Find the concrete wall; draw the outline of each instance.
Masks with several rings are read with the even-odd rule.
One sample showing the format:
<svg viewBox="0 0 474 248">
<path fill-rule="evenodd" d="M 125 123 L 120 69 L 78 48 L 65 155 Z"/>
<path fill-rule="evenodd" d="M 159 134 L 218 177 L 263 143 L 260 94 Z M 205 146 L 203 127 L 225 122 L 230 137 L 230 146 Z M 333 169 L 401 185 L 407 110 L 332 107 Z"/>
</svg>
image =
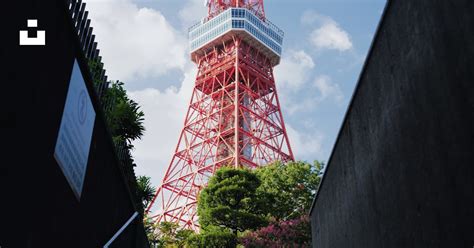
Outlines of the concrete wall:
<svg viewBox="0 0 474 248">
<path fill-rule="evenodd" d="M 101 247 L 120 229 L 136 210 L 121 167 L 114 152 L 111 138 L 106 129 L 99 103 L 95 94 L 85 60 L 83 56 L 62 0 L 25 0 L 2 2 L 0 49 L 0 134 L 2 146 L 0 160 L 0 248 L 19 247 Z M 95 110 L 96 116 L 84 186 L 80 201 L 77 200 L 53 155 L 64 106 L 73 64 L 75 59 L 79 61 Z M 139 216 L 110 247 L 148 247 L 144 230 Z M 46 46 L 19 46 L 18 30 L 25 29 L 27 17 L 38 19 L 39 29 L 46 29 Z"/>
<path fill-rule="evenodd" d="M 422 0 L 410 1 L 394 0 L 389 2 L 361 76 L 330 159 L 326 173 L 315 200 L 311 215 L 313 247 L 431 247 L 474 247 L 474 0 Z"/>
</svg>

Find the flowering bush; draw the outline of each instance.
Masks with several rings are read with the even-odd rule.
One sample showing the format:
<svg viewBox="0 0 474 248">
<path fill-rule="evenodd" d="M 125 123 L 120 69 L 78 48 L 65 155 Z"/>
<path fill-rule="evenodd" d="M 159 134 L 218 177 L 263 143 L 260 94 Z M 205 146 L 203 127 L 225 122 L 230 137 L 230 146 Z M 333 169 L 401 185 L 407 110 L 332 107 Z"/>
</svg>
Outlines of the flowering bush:
<svg viewBox="0 0 474 248">
<path fill-rule="evenodd" d="M 311 247 L 311 233 L 309 217 L 306 215 L 295 219 L 285 221 L 275 222 L 254 232 L 248 232 L 241 237 L 239 241 L 243 245 L 248 248 L 259 247 L 269 247 L 273 248 L 288 247 L 286 248 L 294 247 L 296 248 Z"/>
</svg>

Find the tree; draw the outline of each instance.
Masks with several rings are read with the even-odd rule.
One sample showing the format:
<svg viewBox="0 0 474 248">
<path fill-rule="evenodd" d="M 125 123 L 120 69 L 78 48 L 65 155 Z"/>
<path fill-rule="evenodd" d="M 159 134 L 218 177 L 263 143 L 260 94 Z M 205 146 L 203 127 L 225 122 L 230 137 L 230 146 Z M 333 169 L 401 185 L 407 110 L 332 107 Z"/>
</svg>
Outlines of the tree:
<svg viewBox="0 0 474 248">
<path fill-rule="evenodd" d="M 196 234 L 191 230 L 183 229 L 179 229 L 179 225 L 177 223 L 169 222 L 162 222 L 157 225 L 155 224 L 151 224 L 151 222 L 147 222 L 146 227 L 149 227 L 147 232 L 149 241 L 155 246 L 152 247 L 165 248 L 181 248 L 194 247 L 189 245 L 189 240 L 191 236 Z M 157 228 L 159 232 L 155 232 L 155 228 Z"/>
<path fill-rule="evenodd" d="M 201 229 L 205 231 L 211 226 L 221 227 L 226 228 L 236 235 L 238 231 L 253 230 L 266 224 L 265 215 L 261 208 L 259 199 L 257 199 L 256 190 L 260 185 L 260 180 L 254 173 L 247 169 L 236 169 L 224 167 L 217 170 L 214 176 L 210 178 L 208 185 L 201 191 L 198 201 L 198 213 Z"/>
<path fill-rule="evenodd" d="M 311 231 L 308 213 L 317 189 L 319 186 L 324 165 L 320 161 L 316 161 L 312 164 L 304 162 L 289 162 L 285 164 L 278 162 L 272 164 L 258 169 L 254 171 L 262 182 L 256 193 L 262 198 L 267 198 L 266 203 L 271 203 L 266 206 L 270 210 L 270 215 L 273 220 L 269 225 L 253 232 L 248 230 L 239 241 L 246 247 L 311 247 Z"/>
<path fill-rule="evenodd" d="M 100 62 L 97 60 L 88 60 L 88 64 L 91 74 L 94 87 L 96 90 L 98 89 L 101 82 L 101 76 L 104 65 L 104 64 Z"/>
<path fill-rule="evenodd" d="M 156 189 L 152 186 L 150 182 L 151 178 L 147 176 L 139 176 L 137 179 L 137 195 L 138 197 L 141 201 L 142 205 L 142 209 L 145 209 L 149 202 L 153 199 Z"/>
<path fill-rule="evenodd" d="M 126 91 L 123 86 L 123 82 L 117 81 L 111 83 L 111 84 L 104 96 L 104 101 L 110 105 L 105 110 L 106 115 L 109 128 L 115 141 L 120 140 L 125 141 L 130 145 L 132 141 L 141 138 L 145 130 L 144 125 L 144 114 L 140 109 L 139 105 L 128 97 Z"/>
<path fill-rule="evenodd" d="M 171 245 L 174 243 L 175 239 L 174 237 L 179 226 L 177 223 L 169 222 L 162 222 L 160 223 L 159 224 L 159 239 L 166 245 Z"/>
<path fill-rule="evenodd" d="M 321 179 L 322 170 L 324 165 L 320 162 L 315 160 L 313 164 L 298 161 L 300 162 L 289 162 L 285 164 L 278 162 L 262 167 L 258 168 L 255 172 L 261 182 L 260 186 L 257 190 L 257 195 L 261 198 L 268 198 L 263 202 L 270 203 L 266 206 L 271 216 L 278 220 L 287 220 L 294 219 L 306 214 L 310 208 L 316 191 Z"/>
<path fill-rule="evenodd" d="M 304 162 L 289 162 L 285 164 L 278 162 L 252 170 L 246 169 L 235 169 L 226 167 L 218 169 L 210 179 L 208 185 L 202 190 L 198 199 L 198 213 L 202 234 L 191 236 L 190 241 L 193 247 L 235 247 L 235 240 L 237 236 L 244 235 L 238 241 L 247 247 L 309 247 L 311 243 L 310 236 L 310 228 L 308 212 L 320 181 L 323 168 L 323 163 L 316 161 L 312 164 Z M 269 220 L 271 222 L 268 226 L 263 227 Z"/>
<path fill-rule="evenodd" d="M 186 247 L 192 247 L 190 246 L 189 245 L 189 240 L 192 235 L 195 235 L 195 232 L 191 230 L 185 229 L 180 229 L 182 230 L 178 230 L 175 235 L 175 243 L 179 248 Z"/>
<path fill-rule="evenodd" d="M 147 235 L 147 237 L 150 243 L 155 245 L 152 247 L 163 247 L 163 244 L 159 238 L 158 234 L 154 230 L 158 227 L 157 226 L 153 219 L 152 219 L 147 216 L 145 216 L 143 222 L 145 231 Z"/>
<path fill-rule="evenodd" d="M 103 64 L 97 60 L 89 60 L 88 65 L 92 78 L 93 84 L 97 94 L 100 93 L 100 99 L 106 123 L 118 155 L 119 163 L 123 166 L 125 178 L 133 194 L 133 197 L 139 209 L 138 210 L 143 214 L 144 209 L 154 194 L 154 189 L 150 186 L 150 177 L 144 177 L 136 178 L 134 170 L 135 165 L 131 152 L 133 148 L 132 141 L 139 139 L 142 137 L 145 130 L 144 125 L 144 114 L 139 105 L 128 97 L 123 82 L 117 81 L 113 82 L 109 82 L 110 86 L 105 89 L 101 78 L 103 71 Z M 150 240 L 155 240 L 154 226 L 146 217 L 144 225 Z"/>
<path fill-rule="evenodd" d="M 119 81 L 109 82 L 110 86 L 104 91 L 101 100 L 104 109 L 107 125 L 116 144 L 126 142 L 127 149 L 133 149 L 131 142 L 142 137 L 145 130 L 143 122 L 144 122 L 144 113 L 140 110 L 140 106 L 134 101 L 129 98 L 124 87 L 124 83 Z M 95 90 L 100 89 L 101 80 L 100 76 L 101 76 L 104 65 L 96 60 L 89 60 L 88 65 L 90 69 Z"/>
<path fill-rule="evenodd" d="M 104 109 L 105 119 L 117 151 L 118 158 L 124 170 L 124 175 L 133 193 L 134 200 L 138 206 L 140 212 L 143 212 L 142 199 L 136 194 L 138 191 L 137 179 L 135 175 L 134 168 L 136 165 L 130 151 L 133 149 L 132 141 L 141 138 L 144 132 L 144 115 L 137 103 L 130 99 L 127 95 L 126 91 L 123 86 L 123 82 L 117 81 L 111 83 L 110 87 L 106 90 L 101 99 Z"/>
<path fill-rule="evenodd" d="M 311 247 L 311 236 L 310 221 L 308 216 L 304 215 L 296 219 L 284 221 L 275 222 L 254 232 L 246 232 L 238 241 L 247 248 L 270 247 Z"/>
<path fill-rule="evenodd" d="M 198 248 L 235 248 L 237 244 L 237 240 L 236 235 L 232 233 L 227 229 L 222 228 L 213 226 L 208 226 L 207 230 L 203 230 L 200 234 L 195 234 L 188 237 L 187 244 L 189 247 Z"/>
</svg>

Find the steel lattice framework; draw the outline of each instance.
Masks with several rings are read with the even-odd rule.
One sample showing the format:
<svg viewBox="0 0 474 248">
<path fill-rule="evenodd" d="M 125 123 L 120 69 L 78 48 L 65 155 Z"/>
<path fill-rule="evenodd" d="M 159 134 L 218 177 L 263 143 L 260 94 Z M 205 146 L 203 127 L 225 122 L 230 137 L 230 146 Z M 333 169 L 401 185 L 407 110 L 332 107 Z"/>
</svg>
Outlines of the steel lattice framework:
<svg viewBox="0 0 474 248">
<path fill-rule="evenodd" d="M 207 22 L 215 18 L 221 18 L 224 26 L 227 21 L 220 15 L 228 16 L 233 26 L 203 45 L 192 52 L 193 59 L 199 66 L 190 103 L 176 149 L 162 182 L 147 210 L 148 217 L 157 222 L 167 221 L 179 223 L 181 227 L 195 230 L 199 230 L 197 219 L 197 199 L 200 191 L 217 169 L 223 166 L 245 167 L 254 168 L 278 160 L 286 162 L 294 159 L 287 135 L 273 75 L 273 68 L 279 61 L 279 53 L 262 45 L 262 41 L 243 30 L 247 24 L 235 22 L 248 16 L 249 24 L 252 16 L 257 17 L 263 24 L 268 25 L 265 21 L 262 1 L 232 1 L 208 1 L 209 14 Z M 233 10 L 232 15 L 224 13 L 225 9 Z M 246 14 L 241 11 L 242 7 L 250 12 Z M 212 33 L 214 29 L 211 25 L 210 31 L 200 33 Z M 275 34 L 267 30 L 268 36 Z"/>
</svg>

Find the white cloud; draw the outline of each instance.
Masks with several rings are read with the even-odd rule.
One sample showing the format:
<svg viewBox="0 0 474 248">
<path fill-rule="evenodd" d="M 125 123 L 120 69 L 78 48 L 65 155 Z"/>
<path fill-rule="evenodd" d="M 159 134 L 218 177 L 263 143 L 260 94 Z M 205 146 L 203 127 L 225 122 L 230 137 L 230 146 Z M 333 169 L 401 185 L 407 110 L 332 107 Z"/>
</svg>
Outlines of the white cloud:
<svg viewBox="0 0 474 248">
<path fill-rule="evenodd" d="M 291 50 L 282 57 L 281 64 L 275 68 L 275 78 L 284 112 L 292 115 L 298 112 L 303 111 L 307 112 L 312 110 L 324 101 L 329 100 L 337 104 L 342 104 L 344 97 L 339 85 L 333 82 L 329 76 L 323 75 L 318 76 L 312 81 L 310 80 L 315 64 L 312 58 L 303 50 Z"/>
<path fill-rule="evenodd" d="M 311 161 L 315 159 L 321 158 L 323 156 L 322 143 L 324 138 L 322 134 L 317 131 L 313 128 L 311 132 L 299 132 L 294 129 L 289 123 L 286 126 L 287 133 L 289 137 L 290 143 L 296 160 L 304 160 Z"/>
<path fill-rule="evenodd" d="M 326 75 L 321 75 L 316 78 L 313 83 L 313 87 L 317 89 L 319 93 L 319 95 L 317 99 L 319 102 L 329 99 L 333 101 L 338 104 L 340 104 L 343 102 L 344 98 L 343 94 L 338 84 L 337 83 L 333 83 L 330 77 Z"/>
<path fill-rule="evenodd" d="M 332 82 L 332 80 L 329 76 L 323 75 L 319 75 L 313 82 L 306 90 L 307 96 L 306 94 L 303 98 L 301 92 L 294 94 L 288 94 L 288 92 L 283 92 L 283 97 L 282 101 L 285 114 L 286 113 L 292 115 L 299 112 L 306 112 L 314 110 L 317 106 L 323 102 L 328 101 L 332 102 L 338 105 L 342 105 L 344 99 L 344 95 L 340 87 L 337 83 Z"/>
<path fill-rule="evenodd" d="M 314 29 L 310 34 L 309 38 L 312 45 L 319 49 L 332 49 L 342 51 L 347 51 L 353 47 L 351 39 L 349 34 L 343 29 L 340 26 L 337 22 L 330 17 L 321 15 L 313 11 L 307 11 L 302 14 L 301 20 L 302 24 L 311 25 L 318 23 L 319 27 Z"/>
<path fill-rule="evenodd" d="M 87 5 L 94 30 L 103 61 L 106 65 L 107 73 L 111 79 L 116 79 L 126 81 L 131 81 L 139 79 L 153 78 L 162 75 L 172 69 L 183 69 L 187 59 L 186 53 L 187 44 L 185 36 L 172 27 L 163 15 L 159 11 L 148 8 L 140 8 L 130 0 L 88 0 Z"/>
<path fill-rule="evenodd" d="M 141 140 L 134 142 L 135 148 L 132 152 L 137 164 L 136 174 L 151 176 L 153 186 L 159 186 L 161 182 L 174 152 L 180 134 L 193 87 L 197 69 L 195 65 L 191 63 L 188 55 L 187 39 L 185 34 L 172 26 L 162 13 L 154 9 L 140 7 L 131 0 L 87 0 L 87 8 L 90 12 L 90 16 L 109 78 L 122 80 L 128 83 L 135 80 L 143 82 L 155 82 L 156 78 L 170 71 L 179 69 L 173 73 L 182 75 L 184 79 L 163 90 L 159 90 L 154 87 L 128 92 L 129 96 L 138 102 L 145 114 L 145 133 Z M 196 1 L 190 0 L 179 13 L 180 20 L 186 25 L 187 18 L 186 13 L 193 13 L 192 7 L 197 9 Z M 200 6 L 205 10 L 201 1 Z"/>
<path fill-rule="evenodd" d="M 145 123 L 146 131 L 144 137 L 135 143 L 135 149 L 132 154 L 136 159 L 138 165 L 136 171 L 136 175 L 146 175 L 151 176 L 153 185 L 159 186 L 174 152 L 184 121 L 186 111 L 191 95 L 197 70 L 192 66 L 187 66 L 184 79 L 179 89 L 172 86 L 163 91 L 151 88 L 146 89 L 129 93 L 130 97 L 139 103 L 142 107 L 145 114 Z"/>
<path fill-rule="evenodd" d="M 307 82 L 311 69 L 313 69 L 315 65 L 313 59 L 305 51 L 301 50 L 296 51 L 294 50 L 290 50 L 282 56 L 281 63 L 275 69 L 275 78 L 277 82 L 278 87 L 282 89 L 280 92 L 288 90 L 297 91 Z"/>
<path fill-rule="evenodd" d="M 274 70 L 275 78 L 279 96 L 282 106 L 284 112 L 291 115 L 305 108 L 313 106 L 312 99 L 307 98 L 303 99 L 297 97 L 298 93 L 309 80 L 312 70 L 315 66 L 313 59 L 303 50 L 290 50 L 286 53 L 284 53 L 280 63 Z"/>
<path fill-rule="evenodd" d="M 178 13 L 179 18 L 182 23 L 185 27 L 188 27 L 196 23 L 200 20 L 200 18 L 207 16 L 207 8 L 205 5 L 203 0 L 188 0 L 185 5 Z"/>
<path fill-rule="evenodd" d="M 293 115 L 300 112 L 306 112 L 314 110 L 318 103 L 315 98 L 308 97 L 302 98 L 294 97 L 290 97 L 289 100 L 285 101 L 284 104 L 284 112 Z"/>
<path fill-rule="evenodd" d="M 310 39 L 312 43 L 316 48 L 320 48 L 335 49 L 340 51 L 344 51 L 348 50 L 352 48 L 352 44 L 349 36 L 347 32 L 340 28 L 337 23 L 333 22 L 325 24 L 319 28 L 314 30 L 310 35 Z"/>
</svg>

